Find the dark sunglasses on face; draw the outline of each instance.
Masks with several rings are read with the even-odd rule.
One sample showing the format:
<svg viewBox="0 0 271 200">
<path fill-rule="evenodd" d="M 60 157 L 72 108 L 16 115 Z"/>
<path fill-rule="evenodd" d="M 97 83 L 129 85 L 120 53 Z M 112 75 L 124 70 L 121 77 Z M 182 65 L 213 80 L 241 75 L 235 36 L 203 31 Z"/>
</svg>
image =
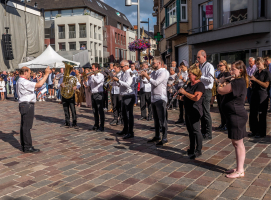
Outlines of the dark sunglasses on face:
<svg viewBox="0 0 271 200">
<path fill-rule="evenodd" d="M 216 65 L 219 67 L 223 66 L 225 65 Z"/>
</svg>

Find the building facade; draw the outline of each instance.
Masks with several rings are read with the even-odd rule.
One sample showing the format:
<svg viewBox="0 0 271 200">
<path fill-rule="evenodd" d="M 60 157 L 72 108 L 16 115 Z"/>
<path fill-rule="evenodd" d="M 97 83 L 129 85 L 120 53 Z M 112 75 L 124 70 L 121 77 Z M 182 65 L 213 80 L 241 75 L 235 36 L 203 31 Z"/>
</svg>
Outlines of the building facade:
<svg viewBox="0 0 271 200">
<path fill-rule="evenodd" d="M 270 12 L 271 5 L 271 1 L 267 0 L 214 0 L 210 1 L 202 0 L 194 0 L 192 7 L 193 18 L 192 19 L 192 28 L 189 32 L 188 40 L 188 44 L 192 46 L 193 61 L 196 59 L 196 55 L 199 50 L 203 49 L 207 52 L 208 60 L 216 66 L 220 60 L 225 60 L 229 63 L 239 60 L 243 60 L 248 65 L 248 57 L 267 56 L 271 56 L 271 10 Z"/>
<path fill-rule="evenodd" d="M 191 12 L 192 0 L 154 0 L 154 5 L 153 9 L 154 11 L 153 16 L 157 17 L 157 25 L 154 26 L 154 36 L 162 35 L 158 45 L 158 51 L 155 51 L 155 55 L 161 55 L 163 59 L 166 64 L 170 65 L 172 61 L 176 61 L 178 66 L 183 60 L 185 60 L 192 64 L 192 50 L 191 46 L 187 42 L 188 31 L 192 26 L 192 14 Z"/>
<path fill-rule="evenodd" d="M 127 32 L 126 30 L 126 42 L 127 56 L 127 60 L 129 60 L 133 62 L 137 61 L 137 57 L 136 52 L 130 51 L 128 47 L 129 47 L 129 43 L 133 42 L 137 37 L 136 34 L 136 32 L 132 30 L 128 30 Z"/>
</svg>

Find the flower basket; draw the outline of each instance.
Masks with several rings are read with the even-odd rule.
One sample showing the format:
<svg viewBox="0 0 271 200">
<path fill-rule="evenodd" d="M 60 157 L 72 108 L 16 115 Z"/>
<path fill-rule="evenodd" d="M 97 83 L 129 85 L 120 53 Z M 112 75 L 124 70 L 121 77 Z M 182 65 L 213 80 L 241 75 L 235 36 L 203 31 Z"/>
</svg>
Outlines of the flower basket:
<svg viewBox="0 0 271 200">
<path fill-rule="evenodd" d="M 130 45 L 128 46 L 129 50 L 134 52 L 137 51 L 143 51 L 149 48 L 150 48 L 151 45 L 150 44 L 147 40 L 142 39 L 138 39 L 134 41 L 128 44 Z"/>
</svg>

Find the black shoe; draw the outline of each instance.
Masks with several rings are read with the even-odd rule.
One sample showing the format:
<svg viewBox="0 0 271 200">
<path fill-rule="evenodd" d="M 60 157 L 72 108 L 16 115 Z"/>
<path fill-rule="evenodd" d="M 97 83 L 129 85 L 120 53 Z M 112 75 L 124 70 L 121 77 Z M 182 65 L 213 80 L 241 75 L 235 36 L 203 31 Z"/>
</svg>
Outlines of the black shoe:
<svg viewBox="0 0 271 200">
<path fill-rule="evenodd" d="M 267 136 L 262 136 L 258 134 L 256 134 L 254 138 L 263 138 Z"/>
<path fill-rule="evenodd" d="M 153 119 L 154 118 L 150 117 L 146 120 L 148 121 L 152 121 Z"/>
<path fill-rule="evenodd" d="M 155 138 L 152 139 L 147 141 L 147 143 L 149 143 L 156 142 L 160 140 L 160 138 L 153 137 Z"/>
<path fill-rule="evenodd" d="M 123 131 L 119 131 L 115 134 L 120 135 L 124 135 L 127 134 Z"/>
<path fill-rule="evenodd" d="M 194 159 L 200 157 L 202 155 L 201 151 L 196 151 L 190 158 L 190 159 Z"/>
<path fill-rule="evenodd" d="M 61 124 L 61 127 L 70 128 L 70 123 L 65 122 L 62 126 Z"/>
<path fill-rule="evenodd" d="M 147 120 L 147 118 L 146 117 L 142 117 L 137 120 Z"/>
<path fill-rule="evenodd" d="M 99 129 L 99 127 L 98 126 L 94 126 L 90 129 L 88 130 L 94 130 L 95 131 Z"/>
<path fill-rule="evenodd" d="M 194 155 L 195 151 L 195 150 L 188 149 L 187 152 L 188 157 L 189 156 Z"/>
<path fill-rule="evenodd" d="M 203 135 L 203 140 L 211 140 L 212 138 L 213 137 L 207 134 L 205 135 Z"/>
<path fill-rule="evenodd" d="M 155 127 L 151 127 L 150 129 L 155 129 Z"/>
<path fill-rule="evenodd" d="M 35 147 L 32 147 L 28 148 L 24 148 L 23 152 L 26 153 L 37 153 L 41 151 L 38 149 L 33 148 Z"/>
<path fill-rule="evenodd" d="M 118 124 L 118 120 L 114 119 L 114 120 L 110 122 L 111 127 L 112 126 L 116 126 Z"/>
<path fill-rule="evenodd" d="M 220 124 L 218 128 L 220 129 L 224 127 L 225 125 Z"/>
<path fill-rule="evenodd" d="M 179 118 L 179 120 L 175 122 L 175 124 L 179 124 L 184 123 L 184 120 L 180 120 Z"/>
<path fill-rule="evenodd" d="M 104 132 L 104 128 L 101 127 L 97 129 L 96 132 Z"/>
<path fill-rule="evenodd" d="M 131 133 L 127 134 L 122 138 L 125 139 L 134 138 L 134 134 L 129 134 Z"/>
<path fill-rule="evenodd" d="M 168 140 L 162 140 L 155 145 L 157 146 L 162 146 L 166 143 L 168 143 Z"/>
<path fill-rule="evenodd" d="M 79 126 L 78 128 L 77 123 L 73 123 L 72 126 L 72 128 L 77 129 L 79 129 Z"/>
<path fill-rule="evenodd" d="M 226 125 L 222 128 L 220 129 L 223 131 L 227 131 L 228 130 Z"/>
<path fill-rule="evenodd" d="M 257 135 L 256 133 L 250 133 L 249 132 L 248 137 L 253 137 Z"/>
</svg>

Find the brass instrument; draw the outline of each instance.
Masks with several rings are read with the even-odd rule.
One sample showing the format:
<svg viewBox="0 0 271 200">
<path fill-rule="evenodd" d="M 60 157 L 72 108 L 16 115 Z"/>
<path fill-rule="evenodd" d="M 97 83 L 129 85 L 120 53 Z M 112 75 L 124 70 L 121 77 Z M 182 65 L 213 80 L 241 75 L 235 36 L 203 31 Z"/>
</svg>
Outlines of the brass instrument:
<svg viewBox="0 0 271 200">
<path fill-rule="evenodd" d="M 137 75 L 144 71 L 148 73 L 149 76 L 152 72 L 152 70 L 148 68 L 149 69 L 138 70 L 140 71 L 134 72 L 130 72 L 130 76 Z"/>
<path fill-rule="evenodd" d="M 61 88 L 61 94 L 65 99 L 69 99 L 73 96 L 75 91 L 73 89 L 74 86 L 76 86 L 77 80 L 77 78 L 73 76 L 70 76 L 70 74 L 74 66 L 76 66 L 76 64 L 71 62 L 65 61 L 62 62 L 65 64 L 65 68 L 63 82 L 65 85 L 65 86 Z"/>
<path fill-rule="evenodd" d="M 108 77 L 106 84 L 105 82 L 104 86 L 107 87 L 109 83 L 110 86 L 114 80 L 113 81 L 113 77 L 117 77 L 122 71 L 120 70 L 115 76 L 111 71 L 109 74 L 109 79 Z"/>
</svg>

